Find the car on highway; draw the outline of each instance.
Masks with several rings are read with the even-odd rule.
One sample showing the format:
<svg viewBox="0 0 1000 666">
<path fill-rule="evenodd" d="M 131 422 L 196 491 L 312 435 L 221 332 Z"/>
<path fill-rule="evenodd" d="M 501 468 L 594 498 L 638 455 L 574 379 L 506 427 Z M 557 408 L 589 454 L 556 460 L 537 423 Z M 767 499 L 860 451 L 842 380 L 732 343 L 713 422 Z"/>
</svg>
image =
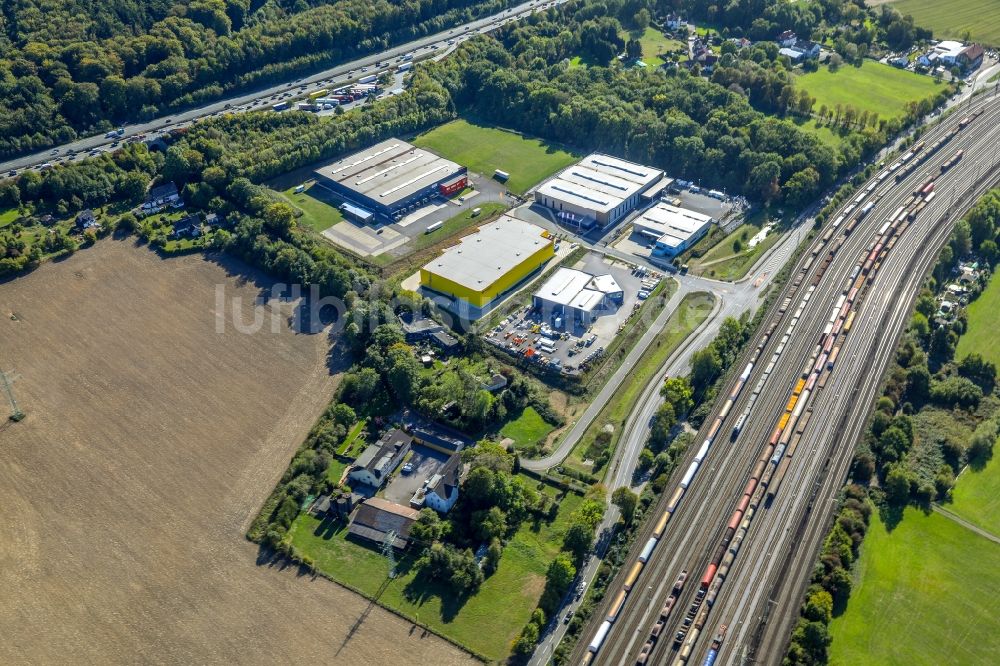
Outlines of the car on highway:
<svg viewBox="0 0 1000 666">
<path fill-rule="evenodd" d="M 14 169 L 13 169 L 8 172 L 8 176 L 12 177 L 17 175 L 17 171 Z"/>
<path fill-rule="evenodd" d="M 568 624 L 571 620 L 574 614 L 574 609 L 569 609 L 571 610 L 568 610 L 563 619 L 563 624 Z"/>
</svg>

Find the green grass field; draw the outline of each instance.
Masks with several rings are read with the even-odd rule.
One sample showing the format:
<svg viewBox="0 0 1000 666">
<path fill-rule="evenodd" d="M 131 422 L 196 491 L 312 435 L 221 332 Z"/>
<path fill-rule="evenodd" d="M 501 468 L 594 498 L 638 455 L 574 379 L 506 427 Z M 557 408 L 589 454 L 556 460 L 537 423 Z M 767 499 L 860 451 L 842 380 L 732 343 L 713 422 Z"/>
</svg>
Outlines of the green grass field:
<svg viewBox="0 0 1000 666">
<path fill-rule="evenodd" d="M 747 241 L 761 230 L 761 226 L 748 222 L 739 227 L 719 242 L 702 256 L 689 262 L 689 270 L 693 274 L 728 280 L 737 280 L 744 277 L 759 257 L 780 240 L 782 235 L 779 229 L 772 229 L 765 238 L 751 249 L 747 249 Z M 737 239 L 742 243 L 742 248 L 738 253 L 734 249 L 734 243 Z"/>
<path fill-rule="evenodd" d="M 916 24 L 932 30 L 936 38 L 968 39 L 972 41 L 993 45 L 1000 45 L 1000 14 L 996 0 L 949 0 L 945 3 L 938 0 L 900 0 L 891 4 L 904 15 L 912 15 Z"/>
<path fill-rule="evenodd" d="M 526 137 L 512 132 L 459 119 L 425 132 L 413 139 L 413 143 L 468 167 L 472 171 L 491 177 L 497 168 L 512 175 L 506 185 L 510 191 L 521 194 L 547 177 L 577 161 L 579 157 L 543 141 Z"/>
<path fill-rule="evenodd" d="M 21 216 L 21 211 L 17 208 L 10 208 L 0 212 L 0 229 L 11 224 Z"/>
<path fill-rule="evenodd" d="M 343 216 L 325 190 L 321 187 L 316 186 L 315 182 L 307 182 L 303 192 L 296 193 L 294 185 L 283 191 L 277 192 L 278 196 L 302 213 L 298 218 L 299 223 L 320 232 L 343 220 Z"/>
<path fill-rule="evenodd" d="M 508 437 L 514 440 L 515 446 L 521 448 L 533 446 L 545 438 L 554 428 L 541 417 L 533 407 L 527 406 L 517 418 L 506 423 L 500 431 L 501 437 Z"/>
<path fill-rule="evenodd" d="M 943 664 L 967 666 L 995 664 L 1000 653 L 1000 619 L 996 613 L 1000 584 L 1000 546 L 936 513 L 927 516 L 913 508 L 907 510 L 901 523 L 890 534 L 875 514 L 862 548 L 862 553 L 856 566 L 856 579 L 847 610 L 833 620 L 830 630 L 833 638 L 829 662 L 830 666 L 854 666 L 858 664 L 896 664 L 908 666 L 939 666 Z"/>
<path fill-rule="evenodd" d="M 492 661 L 501 661 L 508 655 L 513 642 L 530 617 L 542 592 L 546 568 L 558 551 L 571 514 L 583 499 L 571 494 L 560 502 L 558 515 L 551 524 L 526 522 L 505 547 L 498 570 L 485 581 L 477 594 L 467 599 L 457 600 L 447 591 L 417 579 L 412 568 L 415 559 L 410 555 L 401 559 L 398 570 L 400 575 L 389 584 L 378 599 L 379 603 L 423 624 Z M 322 523 L 313 516 L 301 514 L 294 522 L 290 531 L 293 543 L 301 553 L 313 558 L 317 568 L 331 578 L 370 597 L 374 595 L 386 580 L 387 563 L 378 550 L 347 538 L 347 529 L 338 523 Z"/>
<path fill-rule="evenodd" d="M 969 304 L 967 309 L 968 325 L 966 333 L 961 336 L 955 355 L 955 359 L 960 359 L 975 351 L 980 354 L 986 359 L 1000 366 L 1000 347 L 996 343 L 996 328 L 1000 318 L 1000 280 L 995 279 L 990 281 L 987 287 L 976 300 Z"/>
<path fill-rule="evenodd" d="M 583 463 L 588 450 L 605 424 L 612 423 L 615 429 L 611 445 L 614 446 L 625 422 L 641 391 L 666 360 L 710 313 L 714 300 L 713 295 L 703 292 L 694 292 L 684 297 L 665 325 L 664 331 L 633 369 L 630 377 L 604 408 L 564 462 L 566 466 L 589 473 L 593 471 L 591 465 Z"/>
<path fill-rule="evenodd" d="M 801 129 L 817 137 L 821 142 L 834 149 L 839 149 L 843 143 L 846 133 L 841 135 L 841 132 L 833 129 L 827 125 L 821 124 L 814 118 L 807 119 L 799 117 L 793 117 L 788 119 Z M 819 107 L 818 104 L 814 109 L 818 111 Z"/>
<path fill-rule="evenodd" d="M 647 27 L 639 39 L 642 50 L 642 61 L 651 67 L 657 67 L 666 61 L 659 55 L 678 50 L 686 52 L 686 44 L 678 40 L 667 38 L 658 30 L 652 27 Z M 622 38 L 627 40 L 632 38 L 627 32 Z"/>
<path fill-rule="evenodd" d="M 907 101 L 917 101 L 934 95 L 943 88 L 943 84 L 937 84 L 929 77 L 902 70 L 870 60 L 865 60 L 861 68 L 845 65 L 831 73 L 827 67 L 797 76 L 796 83 L 798 88 L 807 90 L 816 100 L 813 111 L 817 113 L 823 104 L 833 110 L 837 104 L 851 106 L 860 111 L 874 112 L 881 118 L 887 119 L 904 116 Z"/>
<path fill-rule="evenodd" d="M 997 457 L 1000 453 L 999 447 L 994 446 L 993 458 L 980 470 L 968 468 L 961 474 L 953 492 L 953 502 L 944 507 L 971 523 L 996 535 L 1000 535 L 1000 461 Z"/>
</svg>

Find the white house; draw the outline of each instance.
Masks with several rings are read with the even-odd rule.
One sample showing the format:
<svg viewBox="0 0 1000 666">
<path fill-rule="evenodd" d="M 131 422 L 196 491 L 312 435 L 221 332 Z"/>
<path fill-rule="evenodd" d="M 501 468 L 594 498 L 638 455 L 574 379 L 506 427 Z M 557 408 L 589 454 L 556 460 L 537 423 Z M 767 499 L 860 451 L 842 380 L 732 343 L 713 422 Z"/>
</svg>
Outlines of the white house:
<svg viewBox="0 0 1000 666">
<path fill-rule="evenodd" d="M 412 437 L 401 430 L 393 429 L 388 432 L 376 443 L 366 448 L 364 452 L 357 458 L 353 467 L 347 476 L 351 479 L 377 489 L 381 487 L 409 450 L 412 443 Z"/>
<path fill-rule="evenodd" d="M 461 469 L 461 459 L 457 454 L 451 456 L 441 470 L 428 481 L 425 491 L 424 500 L 424 505 L 434 509 L 440 513 L 447 513 L 454 505 L 458 498 L 459 492 L 459 481 Z"/>
</svg>

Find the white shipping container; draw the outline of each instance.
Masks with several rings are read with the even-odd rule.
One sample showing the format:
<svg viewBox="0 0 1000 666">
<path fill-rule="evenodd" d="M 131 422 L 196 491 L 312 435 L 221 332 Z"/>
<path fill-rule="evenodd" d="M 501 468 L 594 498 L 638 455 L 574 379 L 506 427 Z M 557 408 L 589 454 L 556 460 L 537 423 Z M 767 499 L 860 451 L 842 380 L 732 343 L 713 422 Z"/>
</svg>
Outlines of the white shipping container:
<svg viewBox="0 0 1000 666">
<path fill-rule="evenodd" d="M 611 623 L 608 621 L 604 621 L 600 626 L 589 645 L 588 648 L 590 652 L 595 653 L 599 650 L 605 639 L 611 627 Z"/>
<path fill-rule="evenodd" d="M 647 542 L 645 546 L 639 556 L 638 561 L 643 563 L 647 562 L 651 554 L 657 543 L 657 539 L 655 537 L 651 537 Z"/>
<path fill-rule="evenodd" d="M 680 487 L 684 489 L 688 488 L 696 473 L 700 464 L 696 461 L 691 463 L 691 464 L 684 475 L 680 483 Z"/>
</svg>

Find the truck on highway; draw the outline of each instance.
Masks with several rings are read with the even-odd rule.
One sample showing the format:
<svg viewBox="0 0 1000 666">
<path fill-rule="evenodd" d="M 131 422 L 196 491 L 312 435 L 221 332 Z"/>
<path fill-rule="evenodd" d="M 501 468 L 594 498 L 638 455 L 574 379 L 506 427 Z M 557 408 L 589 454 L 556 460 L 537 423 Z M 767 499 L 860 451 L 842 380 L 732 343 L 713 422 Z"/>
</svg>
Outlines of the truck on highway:
<svg viewBox="0 0 1000 666">
<path fill-rule="evenodd" d="M 381 73 L 367 75 L 358 79 L 358 82 L 363 84 L 366 83 L 372 83 L 376 82 L 381 74 Z"/>
<path fill-rule="evenodd" d="M 289 107 L 289 103 L 286 101 L 282 101 L 272 105 L 272 110 L 276 112 L 287 110 Z"/>
<path fill-rule="evenodd" d="M 397 71 L 402 72 L 412 69 L 412 64 L 411 62 L 408 62 L 401 64 L 397 67 Z"/>
</svg>

